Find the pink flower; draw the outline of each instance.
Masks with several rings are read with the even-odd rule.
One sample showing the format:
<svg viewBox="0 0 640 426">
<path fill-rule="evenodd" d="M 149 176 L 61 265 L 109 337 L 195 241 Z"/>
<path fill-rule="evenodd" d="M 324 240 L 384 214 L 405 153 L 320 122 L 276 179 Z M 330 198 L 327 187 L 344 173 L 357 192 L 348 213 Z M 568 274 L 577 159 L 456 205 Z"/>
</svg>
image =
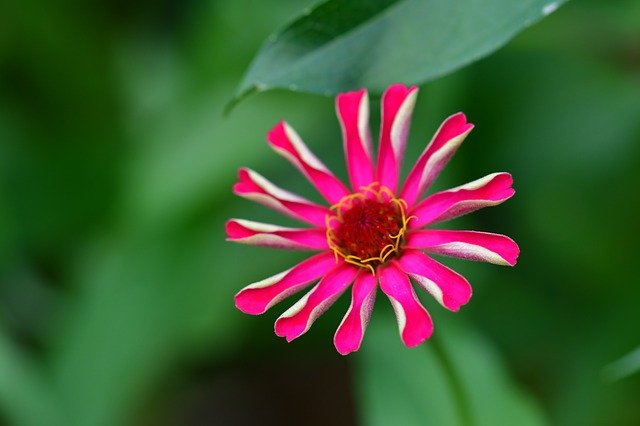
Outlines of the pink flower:
<svg viewBox="0 0 640 426">
<path fill-rule="evenodd" d="M 470 299 L 473 290 L 465 278 L 424 253 L 436 254 L 513 266 L 520 252 L 516 242 L 503 235 L 472 231 L 425 229 L 430 225 L 457 217 L 484 207 L 502 203 L 514 194 L 511 175 L 507 173 L 494 173 L 464 185 L 421 198 L 473 127 L 461 112 L 446 119 L 415 164 L 401 187 L 398 183 L 412 112 L 418 92 L 417 88 L 394 83 L 383 95 L 381 124 L 377 164 L 374 160 L 368 124 L 369 115 L 368 96 L 365 89 L 338 95 L 336 102 L 337 113 L 342 129 L 347 168 L 352 190 L 346 186 L 307 148 L 298 135 L 286 122 L 281 122 L 270 131 L 267 139 L 272 148 L 296 167 L 324 197 L 330 207 L 319 205 L 278 187 L 254 171 L 242 168 L 233 190 L 237 195 L 255 201 L 310 225 L 305 229 L 291 228 L 232 218 L 226 225 L 228 240 L 247 244 L 319 252 L 290 269 L 245 287 L 235 297 L 236 306 L 243 312 L 254 315 L 261 314 L 275 304 L 320 280 L 315 286 L 279 317 L 275 324 L 276 334 L 290 341 L 304 334 L 318 317 L 351 285 L 351 304 L 334 336 L 335 348 L 343 355 L 358 350 L 371 314 L 378 286 L 388 298 L 395 312 L 402 340 L 407 347 L 417 346 L 431 336 L 434 327 L 431 318 L 416 296 L 410 279 L 426 290 L 447 309 L 455 312 Z"/>
</svg>

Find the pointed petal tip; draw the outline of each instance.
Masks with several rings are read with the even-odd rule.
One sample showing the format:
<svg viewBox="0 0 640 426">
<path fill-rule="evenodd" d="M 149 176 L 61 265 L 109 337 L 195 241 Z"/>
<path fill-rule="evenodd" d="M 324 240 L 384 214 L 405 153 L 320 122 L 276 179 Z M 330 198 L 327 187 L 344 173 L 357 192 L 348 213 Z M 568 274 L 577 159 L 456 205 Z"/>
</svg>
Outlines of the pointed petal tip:
<svg viewBox="0 0 640 426">
<path fill-rule="evenodd" d="M 275 321 L 274 326 L 274 333 L 279 337 L 285 337 L 285 332 L 284 334 L 279 325 L 280 318 L 279 318 Z"/>
<path fill-rule="evenodd" d="M 513 183 L 513 177 L 511 173 L 507 172 L 496 172 L 495 175 L 494 179 L 501 179 L 504 186 L 512 187 Z"/>
<path fill-rule="evenodd" d="M 252 192 L 250 191 L 253 187 L 253 183 L 251 179 L 250 174 L 251 170 L 246 167 L 240 167 L 237 172 L 237 182 L 235 182 L 232 188 L 234 194 L 240 196 L 247 192 Z"/>
<path fill-rule="evenodd" d="M 442 306 L 451 311 L 457 311 L 470 300 L 473 290 L 470 284 L 465 277 L 435 260 L 419 250 L 411 249 L 407 249 L 400 260 L 399 263 L 405 273 L 407 273 L 413 280 L 417 284 L 433 296 Z"/>
<path fill-rule="evenodd" d="M 336 97 L 336 103 L 338 104 L 343 102 L 353 97 L 357 98 L 368 95 L 368 91 L 364 88 L 361 88 L 356 90 L 344 92 L 339 93 Z"/>
<path fill-rule="evenodd" d="M 433 333 L 433 326 L 428 327 L 429 324 L 425 324 L 424 330 L 416 330 L 416 332 L 410 333 L 403 333 L 402 338 L 403 343 L 407 348 L 411 348 L 419 346 L 431 337 Z"/>
<path fill-rule="evenodd" d="M 301 336 L 305 332 L 298 330 L 294 323 L 294 325 L 288 324 L 287 320 L 290 319 L 287 317 L 279 317 L 274 324 L 274 331 L 277 336 L 285 339 L 289 343 Z"/>
<path fill-rule="evenodd" d="M 496 191 L 495 197 L 504 201 L 509 199 L 514 196 L 516 191 L 513 187 L 513 178 L 511 174 L 507 172 L 498 172 L 493 175 L 492 183 Z"/>
<path fill-rule="evenodd" d="M 230 241 L 234 238 L 233 236 L 234 232 L 233 232 L 238 225 L 236 219 L 230 219 L 225 222 L 225 232 L 227 236 L 225 241 Z"/>
<path fill-rule="evenodd" d="M 226 221 L 225 226 L 225 231 L 227 235 L 226 241 L 232 241 L 246 237 L 251 234 L 243 224 L 241 219 L 232 218 Z"/>
<path fill-rule="evenodd" d="M 278 318 L 274 324 L 274 331 L 276 335 L 277 336 L 285 339 L 287 343 L 291 343 L 294 339 L 298 337 L 293 333 L 289 332 L 291 331 L 286 329 L 282 326 L 281 318 Z"/>
<path fill-rule="evenodd" d="M 445 308 L 452 312 L 459 312 L 462 307 L 468 304 L 473 294 L 473 288 L 463 276 L 462 278 L 466 281 L 468 285 L 468 292 L 463 294 L 457 294 L 455 298 L 451 295 L 443 295 L 443 304 Z"/>
<path fill-rule="evenodd" d="M 385 91 L 385 93 L 390 92 L 402 92 L 407 93 L 415 91 L 419 91 L 419 87 L 415 85 L 408 86 L 402 83 L 392 83 Z"/>
<path fill-rule="evenodd" d="M 396 109 L 407 102 L 410 102 L 412 106 L 417 97 L 419 90 L 418 86 L 407 86 L 401 83 L 396 83 L 388 87 L 383 94 L 383 105 L 388 102 L 387 108 L 392 105 L 397 105 L 391 109 Z"/>
<path fill-rule="evenodd" d="M 403 340 L 403 344 L 408 348 L 414 348 L 419 346 L 429 339 L 430 336 L 428 336 L 415 341 L 411 341 L 411 342 Z"/>
<path fill-rule="evenodd" d="M 469 122 L 465 113 L 461 111 L 452 115 L 445 120 L 445 122 L 450 120 L 454 122 L 454 124 L 460 128 L 460 133 L 467 133 L 475 127 L 474 123 Z"/>
<path fill-rule="evenodd" d="M 251 315 L 260 315 L 266 312 L 266 307 L 260 305 L 253 302 L 251 298 L 247 296 L 245 292 L 242 290 L 234 296 L 234 302 L 237 309 L 246 314 Z"/>
<path fill-rule="evenodd" d="M 267 141 L 271 143 L 277 143 L 277 140 L 282 137 L 285 136 L 286 128 L 288 125 L 285 120 L 281 120 L 276 124 L 268 131 L 267 136 Z"/>
<path fill-rule="evenodd" d="M 514 267 L 517 263 L 520 253 L 520 249 L 517 243 L 512 239 L 508 237 L 505 238 L 508 238 L 513 245 L 513 252 L 511 256 L 510 255 L 508 259 L 505 259 L 509 265 L 509 266 Z"/>
<path fill-rule="evenodd" d="M 452 298 L 448 296 L 443 296 L 443 304 L 445 308 L 452 312 L 459 312 L 461 308 L 469 302 L 471 295 L 472 294 L 470 294 L 468 299 L 464 300 L 457 300 Z"/>
<path fill-rule="evenodd" d="M 344 356 L 356 351 L 358 351 L 361 345 L 364 332 L 364 330 L 360 330 L 360 332 L 355 335 L 351 333 L 347 330 L 343 328 L 343 324 L 341 324 L 334 335 L 333 343 L 336 349 L 340 354 Z"/>
<path fill-rule="evenodd" d="M 343 356 L 346 356 L 350 354 L 359 350 L 360 346 L 361 345 L 353 346 L 347 346 L 349 345 L 340 346 L 335 342 L 334 341 L 334 345 L 338 353 Z"/>
<path fill-rule="evenodd" d="M 351 303 L 343 319 L 335 332 L 333 341 L 336 349 L 343 356 L 360 349 L 364 336 L 374 305 L 377 288 L 377 280 L 373 274 L 365 273 L 360 273 L 353 284 L 352 288 Z"/>
</svg>

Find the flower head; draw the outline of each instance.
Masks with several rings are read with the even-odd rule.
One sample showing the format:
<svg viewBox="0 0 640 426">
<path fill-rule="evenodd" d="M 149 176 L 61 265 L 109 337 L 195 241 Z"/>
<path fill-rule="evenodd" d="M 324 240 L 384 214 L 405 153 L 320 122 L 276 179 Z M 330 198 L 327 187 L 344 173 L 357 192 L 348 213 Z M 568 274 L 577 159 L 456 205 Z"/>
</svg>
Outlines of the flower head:
<svg viewBox="0 0 640 426">
<path fill-rule="evenodd" d="M 275 324 L 276 334 L 290 341 L 304 334 L 318 317 L 351 285 L 351 305 L 334 335 L 334 344 L 342 355 L 358 350 L 370 317 L 378 286 L 387 297 L 395 311 L 402 340 L 407 347 L 418 346 L 434 332 L 431 318 L 416 296 L 411 281 L 428 291 L 445 308 L 456 311 L 470 299 L 473 290 L 466 279 L 426 254 L 436 254 L 513 266 L 519 253 L 517 244 L 507 236 L 483 232 L 429 229 L 430 225 L 457 217 L 487 206 L 498 205 L 515 194 L 509 173 L 494 173 L 464 185 L 421 198 L 473 127 L 462 113 L 455 114 L 444 121 L 415 164 L 400 188 L 398 183 L 412 112 L 419 89 L 396 84 L 388 88 L 382 97 L 382 114 L 377 160 L 375 164 L 368 124 L 369 114 L 368 97 L 365 89 L 338 95 L 335 105 L 342 130 L 347 168 L 351 189 L 344 185 L 306 146 L 295 131 L 286 122 L 281 122 L 270 131 L 267 138 L 270 145 L 302 173 L 327 201 L 327 206 L 319 205 L 278 187 L 254 171 L 242 168 L 233 190 L 237 195 L 258 202 L 311 226 L 303 229 L 285 227 L 238 219 L 228 220 L 226 227 L 228 240 L 248 244 L 319 252 L 290 269 L 245 287 L 235 297 L 236 306 L 247 314 L 260 314 L 285 298 L 317 282 L 315 286 L 279 317 Z"/>
</svg>

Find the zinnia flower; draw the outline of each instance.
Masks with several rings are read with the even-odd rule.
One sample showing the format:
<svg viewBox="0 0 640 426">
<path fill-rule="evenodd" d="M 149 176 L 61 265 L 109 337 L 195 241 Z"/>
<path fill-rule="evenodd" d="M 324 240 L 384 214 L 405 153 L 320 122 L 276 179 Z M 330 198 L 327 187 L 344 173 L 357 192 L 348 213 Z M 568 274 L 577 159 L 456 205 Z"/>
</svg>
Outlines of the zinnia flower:
<svg viewBox="0 0 640 426">
<path fill-rule="evenodd" d="M 467 280 L 425 253 L 442 255 L 513 266 L 520 251 L 516 243 L 504 235 L 472 231 L 425 229 L 431 225 L 463 215 L 484 207 L 502 203 L 514 194 L 511 175 L 507 173 L 494 173 L 464 185 L 421 198 L 473 127 L 460 112 L 446 119 L 415 164 L 400 188 L 398 183 L 412 112 L 418 92 L 417 88 L 394 84 L 383 94 L 378 156 L 375 164 L 368 124 L 369 116 L 368 95 L 365 89 L 337 95 L 336 108 L 342 131 L 347 169 L 352 190 L 346 186 L 309 150 L 295 131 L 283 120 L 268 133 L 268 143 L 303 174 L 327 201 L 328 206 L 319 205 L 278 187 L 254 171 L 242 167 L 234 191 L 237 195 L 257 202 L 310 225 L 304 230 L 238 219 L 230 219 L 226 225 L 228 240 L 245 244 L 301 250 L 315 250 L 320 252 L 290 269 L 245 287 L 235 297 L 236 307 L 247 314 L 261 314 L 278 302 L 318 281 L 316 285 L 276 320 L 274 333 L 291 341 L 305 333 L 316 319 L 351 285 L 351 304 L 334 336 L 335 348 L 343 355 L 358 350 L 371 314 L 378 286 L 388 298 L 395 312 L 402 341 L 408 347 L 418 346 L 434 332 L 432 320 L 414 292 L 411 280 L 426 290 L 447 309 L 456 311 L 470 300 L 472 290 Z"/>
</svg>

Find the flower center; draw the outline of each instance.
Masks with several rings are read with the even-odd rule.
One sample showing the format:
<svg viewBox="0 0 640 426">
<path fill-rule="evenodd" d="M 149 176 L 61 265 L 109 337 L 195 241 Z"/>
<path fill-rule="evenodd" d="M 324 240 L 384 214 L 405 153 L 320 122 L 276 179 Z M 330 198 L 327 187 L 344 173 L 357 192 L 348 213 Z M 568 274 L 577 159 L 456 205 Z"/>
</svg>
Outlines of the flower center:
<svg viewBox="0 0 640 426">
<path fill-rule="evenodd" d="M 401 199 L 395 198 L 389 189 L 376 183 L 361 189 L 361 192 L 346 196 L 330 209 L 335 213 L 327 215 L 327 242 L 336 255 L 344 258 L 346 262 L 369 269 L 375 274 L 375 267 L 398 253 L 406 231 L 408 220 L 405 216 L 405 209 L 406 203 Z"/>
</svg>

